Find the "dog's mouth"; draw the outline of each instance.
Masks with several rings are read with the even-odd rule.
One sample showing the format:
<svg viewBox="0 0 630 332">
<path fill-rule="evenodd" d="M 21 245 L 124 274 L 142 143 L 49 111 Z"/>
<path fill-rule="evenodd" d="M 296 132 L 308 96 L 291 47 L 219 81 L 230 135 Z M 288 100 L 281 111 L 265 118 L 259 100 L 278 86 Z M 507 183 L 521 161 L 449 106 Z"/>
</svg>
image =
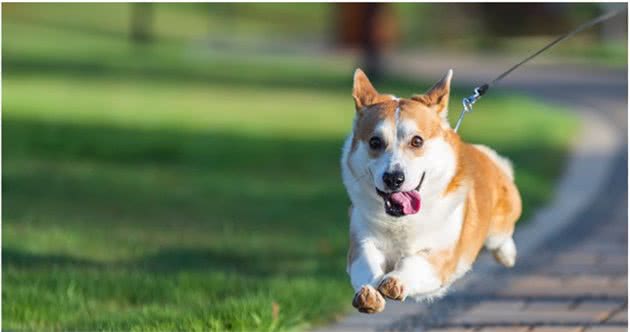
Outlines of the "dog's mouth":
<svg viewBox="0 0 630 332">
<path fill-rule="evenodd" d="M 424 180 L 426 172 L 423 172 L 418 185 L 414 190 L 405 192 L 398 191 L 386 193 L 376 188 L 377 193 L 384 201 L 385 211 L 388 215 L 396 217 L 415 214 L 421 209 L 421 198 L 419 192 L 421 186 Z"/>
</svg>

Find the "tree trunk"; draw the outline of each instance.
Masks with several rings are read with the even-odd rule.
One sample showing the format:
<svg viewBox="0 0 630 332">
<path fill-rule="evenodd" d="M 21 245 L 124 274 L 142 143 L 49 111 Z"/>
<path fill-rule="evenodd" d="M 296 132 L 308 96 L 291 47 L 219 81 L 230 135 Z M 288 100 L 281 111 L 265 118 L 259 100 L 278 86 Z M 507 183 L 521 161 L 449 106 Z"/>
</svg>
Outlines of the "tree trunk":
<svg viewBox="0 0 630 332">
<path fill-rule="evenodd" d="M 380 3 L 340 3 L 335 5 L 337 10 L 335 33 L 338 45 L 344 47 L 357 47 L 361 52 L 361 63 L 360 65 L 373 81 L 377 81 L 381 76 L 383 68 L 383 54 L 386 49 L 393 44 L 398 34 L 397 22 L 392 11 L 388 4 Z"/>
</svg>

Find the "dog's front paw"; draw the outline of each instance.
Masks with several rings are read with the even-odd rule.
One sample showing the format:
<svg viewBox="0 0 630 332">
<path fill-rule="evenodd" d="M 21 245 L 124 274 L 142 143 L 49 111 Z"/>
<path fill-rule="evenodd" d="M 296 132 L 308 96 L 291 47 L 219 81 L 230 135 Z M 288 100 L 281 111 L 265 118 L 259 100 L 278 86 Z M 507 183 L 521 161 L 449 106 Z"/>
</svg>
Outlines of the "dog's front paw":
<svg viewBox="0 0 630 332">
<path fill-rule="evenodd" d="M 405 296 L 405 287 L 401 281 L 397 278 L 392 276 L 388 276 L 379 284 L 378 290 L 382 295 L 390 299 L 400 301 L 404 300 Z"/>
<path fill-rule="evenodd" d="M 385 300 L 379 291 L 378 291 L 371 286 L 368 285 L 364 286 L 356 293 L 352 303 L 354 307 L 358 309 L 360 312 L 369 314 L 376 313 L 383 311 L 385 306 Z"/>
</svg>

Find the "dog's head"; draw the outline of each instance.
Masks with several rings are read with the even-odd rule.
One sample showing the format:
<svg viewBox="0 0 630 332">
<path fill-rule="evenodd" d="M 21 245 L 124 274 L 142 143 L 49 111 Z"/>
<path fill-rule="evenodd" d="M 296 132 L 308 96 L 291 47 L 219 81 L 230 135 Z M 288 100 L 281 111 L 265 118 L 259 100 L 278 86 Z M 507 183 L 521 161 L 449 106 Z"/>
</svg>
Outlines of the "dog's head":
<svg viewBox="0 0 630 332">
<path fill-rule="evenodd" d="M 421 192 L 429 192 L 424 187 L 432 185 L 431 180 L 443 178 L 445 174 L 454 169 L 455 161 L 453 150 L 446 138 L 447 132 L 452 131 L 446 118 L 452 72 L 448 72 L 446 76 L 432 87 L 427 93 L 406 99 L 379 94 L 362 71 L 358 68 L 354 76 L 353 96 L 356 108 L 353 137 L 350 155 L 350 166 L 355 174 L 364 174 L 357 179 L 374 188 L 376 194 L 382 198 L 386 213 L 392 216 L 403 216 L 417 213 L 421 207 Z"/>
</svg>

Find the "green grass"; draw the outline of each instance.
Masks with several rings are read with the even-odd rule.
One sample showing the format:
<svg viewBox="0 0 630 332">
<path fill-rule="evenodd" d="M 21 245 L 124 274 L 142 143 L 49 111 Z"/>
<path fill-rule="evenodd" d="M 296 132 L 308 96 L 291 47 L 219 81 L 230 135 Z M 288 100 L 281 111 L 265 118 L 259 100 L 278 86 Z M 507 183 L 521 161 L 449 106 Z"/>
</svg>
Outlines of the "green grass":
<svg viewBox="0 0 630 332">
<path fill-rule="evenodd" d="M 260 38 L 276 40 L 284 38 L 296 39 L 311 38 L 319 38 L 329 30 L 330 16 L 335 8 L 328 3 L 307 3 L 296 5 L 290 5 L 275 3 L 254 3 L 247 6 L 231 3 L 215 3 L 211 4 L 193 3 L 184 4 L 154 3 L 151 7 L 153 14 L 153 25 L 156 38 L 162 41 L 188 41 L 206 37 L 217 39 L 253 39 Z M 3 4 L 4 14 L 9 20 L 18 20 L 42 27 L 79 30 L 87 34 L 126 37 L 129 33 L 131 4 L 125 3 L 94 4 L 89 6 L 66 3 L 48 4 L 23 4 Z"/>
<path fill-rule="evenodd" d="M 330 320 L 348 311 L 352 294 L 345 272 L 348 200 L 341 184 L 338 163 L 342 141 L 350 127 L 353 109 L 350 93 L 352 62 L 344 59 L 208 54 L 171 39 L 141 48 L 132 47 L 121 35 L 80 31 L 76 27 L 114 29 L 92 11 L 81 9 L 91 20 L 74 17 L 47 5 L 48 15 L 13 7 L 40 18 L 11 17 L 5 7 L 3 22 L 3 155 L 2 298 L 3 330 L 274 330 L 301 329 Z M 556 108 L 525 97 L 498 94 L 479 102 L 463 126 L 462 135 L 470 141 L 487 144 L 513 159 L 527 215 L 549 199 L 554 181 L 563 168 L 568 141 L 577 127 L 574 119 Z M 430 84 L 390 78 L 378 86 L 384 91 L 405 95 L 425 90 Z M 459 100 L 465 90 L 459 87 L 452 100 Z M 186 15 L 188 8 L 175 10 L 172 15 Z"/>
</svg>

